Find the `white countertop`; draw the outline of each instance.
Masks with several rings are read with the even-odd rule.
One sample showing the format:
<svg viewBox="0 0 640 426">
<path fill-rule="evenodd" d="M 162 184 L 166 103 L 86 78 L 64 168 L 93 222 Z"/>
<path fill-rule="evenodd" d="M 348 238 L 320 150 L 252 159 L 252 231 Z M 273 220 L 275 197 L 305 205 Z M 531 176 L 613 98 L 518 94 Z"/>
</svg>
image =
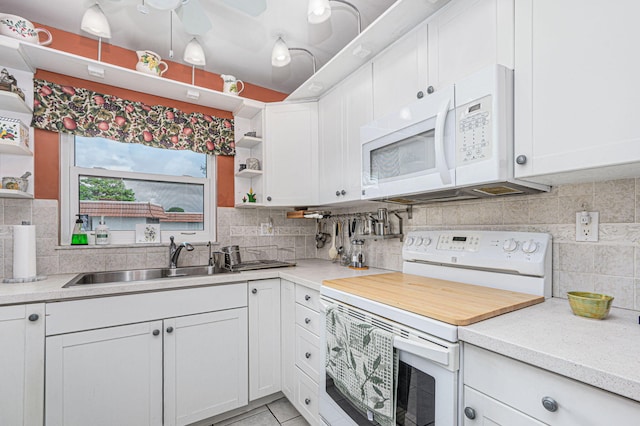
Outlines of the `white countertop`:
<svg viewBox="0 0 640 426">
<path fill-rule="evenodd" d="M 613 308 L 607 318 L 600 320 L 574 316 L 566 299 L 549 299 L 543 303 L 464 327 L 459 328 L 460 340 L 580 381 L 635 400 L 640 402 L 640 329 L 639 318 L 640 312 Z"/>
<path fill-rule="evenodd" d="M 78 274 L 65 274 L 50 276 L 45 280 L 27 283 L 0 283 L 0 305 L 4 305 L 53 301 L 153 291 L 184 288 L 206 285 L 219 284 L 280 277 L 319 290 L 323 280 L 328 279 L 343 278 L 371 274 L 383 273 L 388 271 L 374 268 L 364 271 L 356 271 L 325 260 L 312 259 L 296 261 L 297 266 L 293 267 L 268 269 L 235 273 L 216 274 L 212 275 L 183 278 L 166 278 L 153 280 L 103 284 L 81 285 L 68 288 L 62 287 Z"/>
</svg>

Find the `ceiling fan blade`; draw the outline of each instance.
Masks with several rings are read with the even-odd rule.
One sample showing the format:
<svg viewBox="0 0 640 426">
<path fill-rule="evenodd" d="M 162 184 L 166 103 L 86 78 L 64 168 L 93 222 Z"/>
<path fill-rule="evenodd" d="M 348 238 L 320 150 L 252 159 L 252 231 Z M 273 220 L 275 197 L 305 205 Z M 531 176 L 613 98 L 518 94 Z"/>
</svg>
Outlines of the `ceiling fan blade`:
<svg viewBox="0 0 640 426">
<path fill-rule="evenodd" d="M 258 16 L 266 10 L 266 0 L 223 0 L 225 4 L 242 11 L 252 16 Z"/>
<path fill-rule="evenodd" d="M 191 35 L 201 35 L 206 33 L 212 28 L 212 24 L 199 0 L 183 0 L 181 6 L 174 10 L 181 21 L 186 32 Z"/>
</svg>

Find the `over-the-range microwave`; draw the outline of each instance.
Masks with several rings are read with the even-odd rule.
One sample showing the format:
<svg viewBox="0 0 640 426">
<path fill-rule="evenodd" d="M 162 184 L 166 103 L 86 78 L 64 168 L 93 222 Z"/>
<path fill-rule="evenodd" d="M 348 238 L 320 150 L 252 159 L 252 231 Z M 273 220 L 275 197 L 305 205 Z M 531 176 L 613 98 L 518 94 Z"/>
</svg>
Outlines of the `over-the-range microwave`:
<svg viewBox="0 0 640 426">
<path fill-rule="evenodd" d="M 411 204 L 541 192 L 550 190 L 548 186 L 514 179 L 513 128 L 513 71 L 499 64 L 481 70 L 451 86 L 439 90 L 361 128 L 362 156 L 362 199 Z"/>
</svg>

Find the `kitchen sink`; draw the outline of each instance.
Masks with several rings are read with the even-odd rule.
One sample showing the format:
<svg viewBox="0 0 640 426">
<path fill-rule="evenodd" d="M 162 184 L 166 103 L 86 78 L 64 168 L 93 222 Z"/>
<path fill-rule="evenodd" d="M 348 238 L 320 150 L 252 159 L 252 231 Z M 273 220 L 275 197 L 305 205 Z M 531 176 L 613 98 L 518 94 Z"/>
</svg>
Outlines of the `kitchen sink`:
<svg viewBox="0 0 640 426">
<path fill-rule="evenodd" d="M 121 282 L 154 280 L 155 279 L 171 278 L 212 275 L 233 272 L 221 268 L 205 266 L 197 266 L 174 268 L 162 268 L 96 272 L 79 274 L 62 287 L 66 288 L 80 285 L 97 284 L 103 284 Z"/>
</svg>

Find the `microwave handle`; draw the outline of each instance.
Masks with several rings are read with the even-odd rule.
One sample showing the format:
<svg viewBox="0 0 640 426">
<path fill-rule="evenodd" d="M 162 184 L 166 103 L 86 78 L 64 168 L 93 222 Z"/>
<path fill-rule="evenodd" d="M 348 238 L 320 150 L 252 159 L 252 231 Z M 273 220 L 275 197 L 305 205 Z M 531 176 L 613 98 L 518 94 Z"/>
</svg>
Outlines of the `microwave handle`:
<svg viewBox="0 0 640 426">
<path fill-rule="evenodd" d="M 451 177 L 445 155 L 445 137 L 444 139 L 445 124 L 450 105 L 450 101 L 448 98 L 442 105 L 437 114 L 435 126 L 435 153 L 436 167 L 440 175 L 441 180 L 443 184 L 451 184 Z"/>
</svg>

